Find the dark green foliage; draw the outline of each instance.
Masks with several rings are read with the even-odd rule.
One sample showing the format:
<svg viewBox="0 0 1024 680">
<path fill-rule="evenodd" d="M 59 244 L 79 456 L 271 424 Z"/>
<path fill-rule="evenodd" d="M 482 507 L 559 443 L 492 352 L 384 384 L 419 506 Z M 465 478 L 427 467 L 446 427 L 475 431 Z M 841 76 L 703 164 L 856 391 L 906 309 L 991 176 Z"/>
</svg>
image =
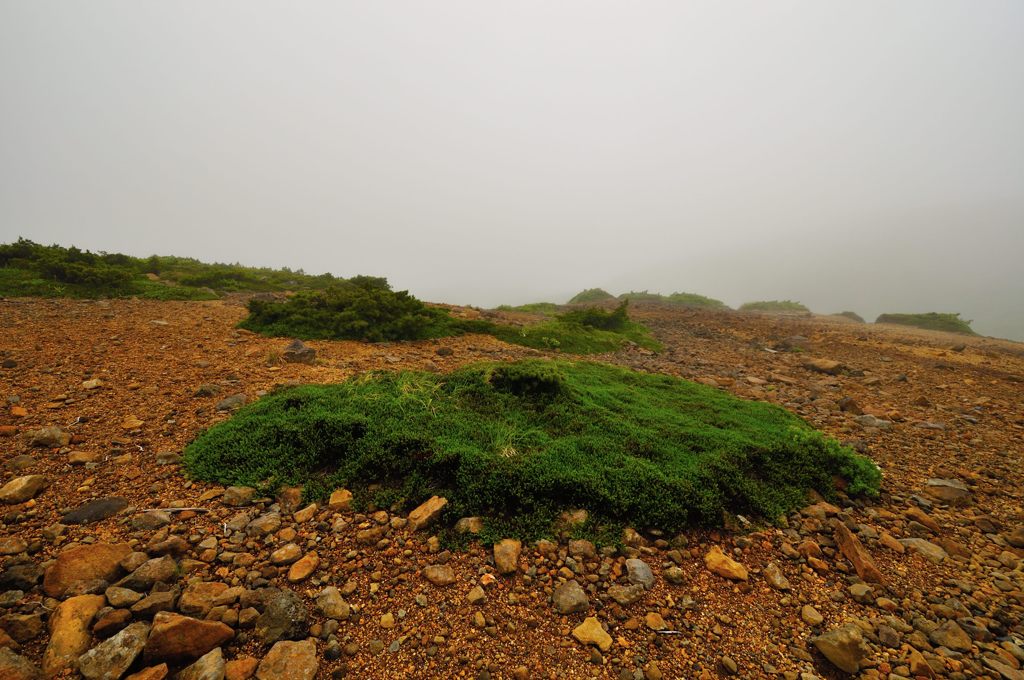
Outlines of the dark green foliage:
<svg viewBox="0 0 1024 680">
<path fill-rule="evenodd" d="M 675 292 L 665 298 L 669 302 L 686 306 L 725 310 L 730 308 L 725 303 L 719 300 L 693 293 Z"/>
<path fill-rule="evenodd" d="M 865 319 L 855 312 L 851 311 L 844 311 L 838 314 L 838 315 L 852 320 L 861 323 L 865 323 Z"/>
<path fill-rule="evenodd" d="M 773 300 L 769 301 L 758 301 L 745 303 L 739 307 L 740 311 L 754 311 L 773 312 L 809 314 L 810 310 L 805 306 L 798 302 L 787 300 Z"/>
<path fill-rule="evenodd" d="M 558 304 L 546 302 L 539 302 L 537 303 L 530 303 L 518 306 L 502 305 L 497 308 L 500 311 L 507 311 L 522 312 L 549 315 L 555 314 L 559 308 Z"/>
<path fill-rule="evenodd" d="M 694 293 L 676 292 L 666 296 L 659 293 L 653 293 L 646 290 L 642 291 L 633 291 L 621 294 L 618 299 L 637 302 L 652 302 L 690 307 L 698 307 L 716 309 L 730 309 L 721 301 Z"/>
<path fill-rule="evenodd" d="M 628 313 L 628 300 L 621 302 L 612 312 L 596 307 L 592 307 L 572 310 L 561 315 L 557 318 L 563 323 L 574 324 L 596 329 L 610 331 L 620 331 L 626 328 L 629 322 Z"/>
<path fill-rule="evenodd" d="M 269 336 L 297 337 L 304 339 L 343 339 L 375 342 L 398 340 L 414 340 L 453 334 L 455 321 L 444 310 L 429 308 L 406 291 L 393 292 L 384 278 L 358 276 L 324 290 L 299 293 L 284 301 L 253 299 L 248 303 L 249 315 L 239 326 Z"/>
<path fill-rule="evenodd" d="M 876 323 L 885 323 L 906 325 L 924 329 L 943 331 L 972 335 L 977 334 L 970 326 L 971 321 L 961 319 L 959 313 L 939 313 L 931 312 L 910 314 L 898 313 L 890 313 L 882 314 L 876 319 Z"/>
<path fill-rule="evenodd" d="M 503 530 L 539 534 L 561 508 L 583 507 L 602 522 L 674 531 L 692 524 L 719 525 L 724 510 L 772 520 L 804 503 L 810 488 L 832 498 L 834 474 L 847 479 L 849 493 L 877 494 L 881 474 L 873 463 L 817 432 L 791 413 L 767 403 L 743 401 L 724 392 L 667 376 L 644 374 L 602 364 L 530 360 L 512 363 L 471 365 L 448 375 L 414 372 L 367 374 L 337 385 L 307 386 L 274 393 L 239 410 L 233 418 L 210 429 L 185 448 L 186 471 L 196 479 L 271 489 L 283 484 L 304 484 L 309 498 L 321 498 L 342 485 L 361 492 L 374 483 L 391 492 L 375 495 L 376 501 L 410 507 L 435 493 L 449 498 L 452 516 L 483 515 L 496 519 Z"/>
<path fill-rule="evenodd" d="M 331 275 L 311 276 L 285 269 L 254 268 L 233 264 L 206 264 L 190 258 L 151 256 L 147 258 L 138 258 L 116 253 L 94 253 L 73 247 L 44 246 L 25 239 L 9 244 L 0 244 L 0 295 L 21 296 L 96 298 L 137 296 L 146 298 L 167 300 L 212 299 L 226 292 L 264 292 L 321 289 L 339 281 Z M 147 274 L 158 274 L 159 281 L 151 281 Z"/>
<path fill-rule="evenodd" d="M 569 300 L 568 304 L 587 304 L 616 299 L 610 293 L 600 288 L 585 289 Z"/>
</svg>

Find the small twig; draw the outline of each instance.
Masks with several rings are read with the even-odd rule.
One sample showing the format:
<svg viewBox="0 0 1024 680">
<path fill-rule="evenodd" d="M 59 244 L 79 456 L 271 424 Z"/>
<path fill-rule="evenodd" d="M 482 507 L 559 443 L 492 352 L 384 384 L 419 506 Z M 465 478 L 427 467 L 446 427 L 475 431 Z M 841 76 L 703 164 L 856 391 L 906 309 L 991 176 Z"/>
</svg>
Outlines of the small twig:
<svg viewBox="0 0 1024 680">
<path fill-rule="evenodd" d="M 685 631 L 673 630 L 657 630 L 656 633 L 664 635 L 683 635 Z"/>
<path fill-rule="evenodd" d="M 144 508 L 136 510 L 136 513 L 153 511 L 176 512 L 190 511 L 208 513 L 210 510 L 206 508 L 192 507 L 187 507 L 185 508 Z"/>
</svg>

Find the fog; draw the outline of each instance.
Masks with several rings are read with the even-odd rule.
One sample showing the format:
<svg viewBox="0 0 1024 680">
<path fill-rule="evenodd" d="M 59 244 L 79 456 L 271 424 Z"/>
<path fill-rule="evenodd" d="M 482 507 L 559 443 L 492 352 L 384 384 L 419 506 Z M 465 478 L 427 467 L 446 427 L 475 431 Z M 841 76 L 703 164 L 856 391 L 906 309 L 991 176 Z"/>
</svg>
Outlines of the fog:
<svg viewBox="0 0 1024 680">
<path fill-rule="evenodd" d="M 791 298 L 819 312 L 957 311 L 982 333 L 1024 340 L 1024 7 L 1020 0 L 861 2 L 454 2 L 64 2 L 0 0 L 0 236 L 139 255 L 158 253 L 347 275 L 377 274 L 427 300 L 482 305 L 566 299 L 581 288 L 699 292 L 736 305 L 747 300 Z"/>
</svg>

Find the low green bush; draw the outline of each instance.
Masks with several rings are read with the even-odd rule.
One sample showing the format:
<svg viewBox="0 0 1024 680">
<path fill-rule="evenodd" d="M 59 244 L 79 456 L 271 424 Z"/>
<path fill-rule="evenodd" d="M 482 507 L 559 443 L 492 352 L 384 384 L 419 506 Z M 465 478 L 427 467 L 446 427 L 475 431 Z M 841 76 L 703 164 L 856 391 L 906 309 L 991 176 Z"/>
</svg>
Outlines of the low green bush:
<svg viewBox="0 0 1024 680">
<path fill-rule="evenodd" d="M 674 292 L 665 299 L 671 303 L 694 307 L 699 307 L 713 309 L 720 309 L 724 310 L 729 308 L 725 303 L 719 300 L 698 294 L 681 292 Z"/>
<path fill-rule="evenodd" d="M 745 303 L 739 307 L 739 311 L 752 311 L 773 312 L 809 314 L 810 310 L 804 305 L 798 302 L 787 300 L 773 300 L 769 301 L 757 301 Z"/>
<path fill-rule="evenodd" d="M 547 315 L 552 315 L 558 312 L 559 305 L 547 302 L 538 302 L 536 303 L 530 303 L 516 306 L 504 305 L 498 306 L 496 310 L 503 311 L 523 312 Z"/>
<path fill-rule="evenodd" d="M 837 315 L 850 319 L 859 323 L 865 323 L 865 319 L 855 312 L 851 311 L 843 311 Z"/>
<path fill-rule="evenodd" d="M 911 326 L 924 329 L 950 332 L 971 335 L 977 335 L 970 325 L 971 321 L 961 319 L 959 313 L 941 313 L 931 312 L 929 313 L 888 313 L 882 314 L 876 319 L 876 323 L 885 323 Z"/>
<path fill-rule="evenodd" d="M 602 522 L 675 531 L 690 525 L 719 525 L 725 511 L 773 520 L 805 503 L 810 489 L 833 499 L 835 475 L 846 480 L 848 494 L 877 494 L 881 473 L 872 462 L 813 430 L 803 420 L 772 404 L 741 400 L 725 392 L 664 375 L 651 375 L 595 363 L 528 360 L 470 365 L 447 375 L 423 372 L 375 372 L 332 385 L 306 386 L 275 392 L 239 410 L 234 417 L 204 432 L 184 449 L 184 466 L 192 478 L 225 484 L 254 486 L 269 491 L 281 485 L 302 484 L 309 499 L 322 499 L 335 488 L 347 486 L 361 499 L 409 508 L 435 493 L 450 499 L 450 518 L 480 514 L 532 533 L 540 532 L 562 508 L 584 508 Z"/>
<path fill-rule="evenodd" d="M 590 304 L 607 300 L 615 300 L 614 296 L 600 288 L 590 288 L 582 291 L 569 300 L 568 304 Z"/>
</svg>

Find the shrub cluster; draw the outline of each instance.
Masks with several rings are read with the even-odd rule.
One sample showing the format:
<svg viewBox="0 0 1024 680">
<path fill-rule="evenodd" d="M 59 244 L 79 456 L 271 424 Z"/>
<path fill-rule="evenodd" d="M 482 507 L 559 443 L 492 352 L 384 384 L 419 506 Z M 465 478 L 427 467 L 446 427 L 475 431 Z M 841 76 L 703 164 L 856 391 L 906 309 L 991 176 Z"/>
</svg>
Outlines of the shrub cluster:
<svg viewBox="0 0 1024 680">
<path fill-rule="evenodd" d="M 791 313 L 810 314 L 810 310 L 803 304 L 795 301 L 787 300 L 771 300 L 769 301 L 757 301 L 745 303 L 739 307 L 739 311 L 753 311 L 774 312 Z"/>
<path fill-rule="evenodd" d="M 881 474 L 874 463 L 816 432 L 796 416 L 774 405 L 741 400 L 725 392 L 664 375 L 650 375 L 601 364 L 530 360 L 512 363 L 471 365 L 448 375 L 419 372 L 378 372 L 337 384 L 295 388 L 268 395 L 202 434 L 184 450 L 186 471 L 196 479 L 271 489 L 281 484 L 303 484 L 309 499 L 320 499 L 339 486 L 351 487 L 361 499 L 411 506 L 436 493 L 450 499 L 452 516 L 480 515 L 513 521 L 518 526 L 542 527 L 561 509 L 581 506 L 603 522 L 674 531 L 691 524 L 718 525 L 725 511 L 773 519 L 805 503 L 809 489 L 834 497 L 834 476 L 845 478 L 849 494 L 877 494 Z M 386 491 L 373 497 L 372 488 Z"/>
<path fill-rule="evenodd" d="M 960 319 L 960 313 L 941 313 L 931 312 L 929 313 L 888 313 L 882 314 L 876 319 L 876 323 L 886 323 L 904 325 L 926 329 L 973 335 L 977 335 L 970 325 L 973 321 Z"/>
<path fill-rule="evenodd" d="M 591 288 L 582 291 L 574 296 L 569 300 L 568 304 L 590 304 L 607 300 L 615 300 L 614 296 L 600 288 Z"/>
<path fill-rule="evenodd" d="M 232 264 L 206 264 L 194 259 L 153 255 L 147 258 L 139 258 L 117 253 L 95 253 L 75 247 L 45 246 L 23 238 L 13 243 L 0 245 L 0 295 L 87 298 L 135 296 L 158 299 L 210 299 L 227 292 L 265 292 L 322 289 L 338 281 L 330 274 L 312 276 L 286 269 L 255 268 Z"/>
</svg>

